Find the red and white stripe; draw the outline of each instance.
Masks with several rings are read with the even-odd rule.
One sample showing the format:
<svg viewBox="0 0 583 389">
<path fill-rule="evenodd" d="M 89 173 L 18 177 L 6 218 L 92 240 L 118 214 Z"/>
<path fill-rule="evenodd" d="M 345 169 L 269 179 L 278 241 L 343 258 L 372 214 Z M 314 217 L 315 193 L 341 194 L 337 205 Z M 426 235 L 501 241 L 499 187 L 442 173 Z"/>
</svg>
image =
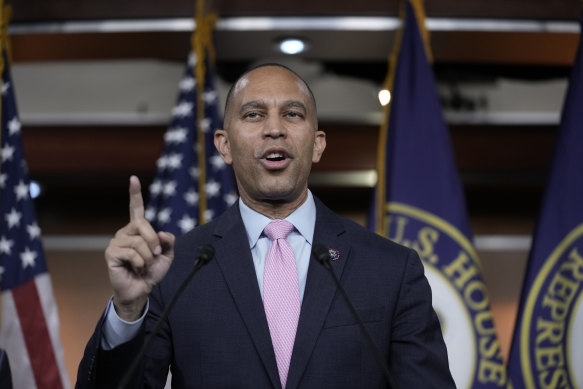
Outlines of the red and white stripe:
<svg viewBox="0 0 583 389">
<path fill-rule="evenodd" d="M 71 387 L 65 367 L 63 351 L 59 335 L 59 323 L 57 307 L 53 296 L 51 280 L 48 273 L 44 273 L 27 283 L 10 290 L 2 292 L 2 302 L 0 334 L 0 344 L 7 352 L 11 368 L 13 386 L 17 388 L 36 389 L 67 389 Z"/>
</svg>

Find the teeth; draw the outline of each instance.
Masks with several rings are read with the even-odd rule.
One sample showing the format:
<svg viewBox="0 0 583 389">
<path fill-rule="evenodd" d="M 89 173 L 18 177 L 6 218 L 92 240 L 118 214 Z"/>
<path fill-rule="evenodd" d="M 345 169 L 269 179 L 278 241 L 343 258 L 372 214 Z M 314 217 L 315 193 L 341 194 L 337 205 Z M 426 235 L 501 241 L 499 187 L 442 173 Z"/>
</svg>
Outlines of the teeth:
<svg viewBox="0 0 583 389">
<path fill-rule="evenodd" d="M 279 153 L 271 153 L 267 155 L 266 158 L 269 159 L 283 158 L 283 154 Z"/>
</svg>

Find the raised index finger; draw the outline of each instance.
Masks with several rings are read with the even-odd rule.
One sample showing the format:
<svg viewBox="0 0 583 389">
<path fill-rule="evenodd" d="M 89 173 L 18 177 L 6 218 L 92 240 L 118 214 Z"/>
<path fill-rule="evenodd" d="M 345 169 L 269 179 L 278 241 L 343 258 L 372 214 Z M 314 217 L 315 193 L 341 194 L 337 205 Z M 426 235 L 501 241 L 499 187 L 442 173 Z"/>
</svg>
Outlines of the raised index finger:
<svg viewBox="0 0 583 389">
<path fill-rule="evenodd" d="M 130 222 L 139 219 L 145 219 L 144 203 L 141 191 L 141 185 L 139 180 L 137 176 L 132 175 L 130 178 L 129 192 L 130 202 Z"/>
</svg>

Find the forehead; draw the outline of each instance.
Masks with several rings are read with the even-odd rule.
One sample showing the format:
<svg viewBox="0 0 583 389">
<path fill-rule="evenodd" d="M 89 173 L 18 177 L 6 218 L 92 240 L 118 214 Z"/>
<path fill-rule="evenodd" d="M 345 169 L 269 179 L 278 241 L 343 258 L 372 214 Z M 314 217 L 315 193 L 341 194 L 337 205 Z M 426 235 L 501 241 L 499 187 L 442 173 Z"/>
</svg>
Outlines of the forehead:
<svg viewBox="0 0 583 389">
<path fill-rule="evenodd" d="M 233 89 L 233 97 L 240 105 L 252 100 L 262 100 L 271 98 L 280 97 L 286 100 L 293 99 L 299 99 L 306 102 L 311 100 L 309 90 L 303 81 L 287 69 L 274 66 L 265 66 L 251 71 L 242 77 L 235 85 Z"/>
</svg>

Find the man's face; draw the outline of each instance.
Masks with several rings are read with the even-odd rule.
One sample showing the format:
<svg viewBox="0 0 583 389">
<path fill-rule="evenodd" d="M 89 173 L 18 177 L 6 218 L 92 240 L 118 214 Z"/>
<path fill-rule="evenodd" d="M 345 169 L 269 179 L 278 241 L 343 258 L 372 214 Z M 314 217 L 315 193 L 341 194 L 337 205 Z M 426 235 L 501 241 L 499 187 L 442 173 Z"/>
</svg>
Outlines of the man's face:
<svg viewBox="0 0 583 389">
<path fill-rule="evenodd" d="M 318 162 L 325 147 L 325 133 L 317 130 L 316 107 L 305 84 L 292 73 L 281 67 L 267 66 L 251 71 L 235 85 L 229 106 L 225 115 L 225 129 L 217 131 L 215 135 L 215 144 L 226 163 L 232 164 L 237 180 L 240 195 L 247 204 L 258 202 L 280 202 L 291 203 L 302 200 L 307 192 L 307 182 L 312 163 Z"/>
</svg>

